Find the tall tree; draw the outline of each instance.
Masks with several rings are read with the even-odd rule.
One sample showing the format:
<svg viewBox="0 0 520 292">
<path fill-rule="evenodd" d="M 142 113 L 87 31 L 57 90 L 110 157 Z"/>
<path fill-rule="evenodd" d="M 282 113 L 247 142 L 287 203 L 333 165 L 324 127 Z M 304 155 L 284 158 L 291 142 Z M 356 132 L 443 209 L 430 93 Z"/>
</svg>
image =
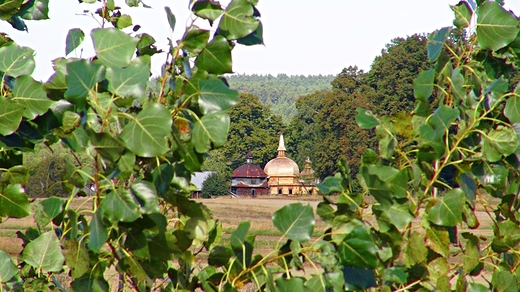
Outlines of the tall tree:
<svg viewBox="0 0 520 292">
<path fill-rule="evenodd" d="M 249 94 L 241 94 L 237 104 L 228 112 L 231 120 L 228 140 L 222 149 L 222 151 L 231 171 L 241 165 L 245 162 L 245 156 L 248 150 L 252 152 L 254 159 L 254 163 L 263 167 L 268 161 L 276 156 L 277 150 L 279 133 L 284 128 L 281 117 L 273 114 L 268 106 L 263 105 L 256 96 Z"/>
<path fill-rule="evenodd" d="M 366 85 L 366 74 L 355 66 L 350 66 L 342 71 L 332 82 L 333 91 L 321 91 L 300 98 L 296 104 L 298 113 L 290 124 L 291 141 L 289 145 L 289 151 L 298 151 L 292 155 L 298 163 L 302 164 L 306 156 L 311 157 L 313 168 L 321 178 L 331 175 L 338 171 L 337 162 L 343 156 L 352 165 L 355 171 L 359 164 L 359 159 L 364 150 L 373 143 L 373 135 L 357 126 L 355 120 L 357 107 L 371 108 L 368 97 L 373 90 Z"/>
<path fill-rule="evenodd" d="M 429 69 L 431 65 L 427 58 L 427 37 L 418 33 L 406 38 L 394 38 L 382 51 L 381 55 L 376 57 L 373 62 L 371 69 L 367 75 L 367 84 L 374 89 L 374 94 L 372 98 L 373 110 L 376 114 L 381 115 L 392 116 L 402 111 L 410 112 L 415 107 L 415 99 L 413 93 L 413 80 L 421 71 Z"/>
</svg>

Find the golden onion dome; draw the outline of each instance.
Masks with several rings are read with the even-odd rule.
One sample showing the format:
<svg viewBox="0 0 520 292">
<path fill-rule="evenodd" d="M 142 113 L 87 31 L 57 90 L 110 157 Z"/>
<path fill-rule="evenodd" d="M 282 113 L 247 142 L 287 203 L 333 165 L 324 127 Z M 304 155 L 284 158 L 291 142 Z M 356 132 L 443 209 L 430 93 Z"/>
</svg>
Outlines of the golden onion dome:
<svg viewBox="0 0 520 292">
<path fill-rule="evenodd" d="M 266 164 L 264 168 L 264 172 L 269 176 L 274 177 L 288 176 L 295 177 L 299 176 L 299 168 L 297 164 L 291 159 L 286 157 L 278 157 L 271 160 Z"/>
<path fill-rule="evenodd" d="M 269 176 L 273 177 L 274 176 L 278 177 L 281 176 L 287 176 L 296 177 L 300 174 L 298 165 L 291 159 L 285 156 L 285 151 L 286 149 L 284 143 L 283 135 L 280 135 L 278 150 L 278 157 L 271 160 L 266 164 L 264 168 L 264 172 Z"/>
</svg>

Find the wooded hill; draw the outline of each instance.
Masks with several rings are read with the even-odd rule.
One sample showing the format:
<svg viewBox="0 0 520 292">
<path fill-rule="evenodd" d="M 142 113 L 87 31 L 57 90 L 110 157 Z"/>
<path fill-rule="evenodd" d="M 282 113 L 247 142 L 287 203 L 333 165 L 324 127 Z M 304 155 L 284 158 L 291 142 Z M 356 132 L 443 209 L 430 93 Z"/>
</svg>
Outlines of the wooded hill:
<svg viewBox="0 0 520 292">
<path fill-rule="evenodd" d="M 293 75 L 279 74 L 275 76 L 271 75 L 245 74 L 235 74 L 226 77 L 231 88 L 238 90 L 242 93 L 249 93 L 257 96 L 262 104 L 270 106 L 273 113 L 283 117 L 283 122 L 287 124 L 296 114 L 295 102 L 301 96 L 322 90 L 328 90 L 332 89 L 331 83 L 335 77 L 334 75 Z"/>
</svg>

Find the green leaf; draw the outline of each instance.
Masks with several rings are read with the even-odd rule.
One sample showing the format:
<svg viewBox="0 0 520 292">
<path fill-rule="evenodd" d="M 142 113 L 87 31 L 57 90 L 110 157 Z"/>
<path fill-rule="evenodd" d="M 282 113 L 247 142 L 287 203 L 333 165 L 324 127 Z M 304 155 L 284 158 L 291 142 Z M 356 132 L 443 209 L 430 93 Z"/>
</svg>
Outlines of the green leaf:
<svg viewBox="0 0 520 292">
<path fill-rule="evenodd" d="M 137 197 L 139 203 L 141 207 L 141 213 L 145 214 L 160 213 L 159 204 L 157 193 L 152 183 L 146 182 L 140 182 L 138 183 L 134 183 L 131 187 L 132 194 Z"/>
<path fill-rule="evenodd" d="M 255 31 L 259 25 L 259 21 L 254 16 L 254 7 L 246 0 L 233 0 L 228 6 L 224 12 L 224 14 L 220 21 L 217 33 L 224 36 L 229 40 L 235 40 L 246 36 Z"/>
<path fill-rule="evenodd" d="M 123 29 L 132 25 L 132 20 L 131 16 L 124 14 L 117 18 L 115 25 L 115 27 L 119 29 Z"/>
<path fill-rule="evenodd" d="M 454 13 L 455 14 L 455 18 L 453 21 L 453 23 L 457 28 L 462 29 L 466 28 L 470 25 L 470 21 L 473 13 L 472 9 L 466 1 L 461 1 L 456 5 L 450 5 L 450 7 Z"/>
<path fill-rule="evenodd" d="M 57 197 L 52 197 L 47 199 L 46 199 L 36 203 L 35 208 L 36 209 L 35 220 L 40 227 L 44 227 L 48 224 L 57 216 L 63 211 L 65 201 Z"/>
<path fill-rule="evenodd" d="M 426 237 L 427 243 L 431 250 L 445 257 L 449 257 L 449 245 L 450 241 L 449 234 L 447 229 L 443 227 L 431 226 L 426 229 Z"/>
<path fill-rule="evenodd" d="M 18 273 L 18 268 L 13 259 L 10 255 L 0 250 L 0 283 L 5 283 L 7 282 Z"/>
<path fill-rule="evenodd" d="M 228 41 L 223 37 L 218 35 L 214 37 L 214 38 L 201 52 L 195 61 L 196 67 L 209 73 L 219 75 L 227 73 L 233 73 L 232 70 L 231 47 Z"/>
<path fill-rule="evenodd" d="M 498 270 L 493 273 L 493 276 L 491 282 L 493 286 L 493 290 L 495 291 L 508 292 L 515 292 L 519 291 L 519 287 L 515 276 L 510 272 L 506 270 Z"/>
<path fill-rule="evenodd" d="M 414 95 L 417 100 L 422 101 L 427 101 L 431 95 L 433 91 L 435 75 L 434 68 L 429 70 L 420 72 L 418 76 L 414 79 L 413 84 Z"/>
<path fill-rule="evenodd" d="M 4 20 L 8 20 L 14 15 L 18 12 L 19 8 L 23 5 L 24 0 L 4 0 L 0 5 L 0 18 Z"/>
<path fill-rule="evenodd" d="M 213 112 L 223 111 L 227 110 L 232 107 L 237 103 L 238 99 L 238 91 L 232 90 L 227 86 L 219 79 L 213 79 L 211 80 L 199 80 L 199 105 L 201 108 L 204 115 Z"/>
<path fill-rule="evenodd" d="M 101 202 L 100 207 L 103 211 L 106 218 L 107 218 L 113 222 L 131 222 L 141 217 L 139 210 L 139 206 L 132 194 L 126 190 L 120 190 L 116 191 L 113 191 L 108 194 L 105 199 Z"/>
<path fill-rule="evenodd" d="M 287 237 L 292 240 L 301 242 L 310 240 L 315 224 L 314 214 L 311 205 L 304 206 L 300 203 L 293 203 L 283 207 L 275 212 L 272 218 L 274 226 Z"/>
<path fill-rule="evenodd" d="M 467 92 L 465 91 L 464 86 L 465 80 L 460 68 L 456 68 L 452 73 L 451 77 L 452 81 L 452 92 L 455 96 L 455 97 L 459 99 L 463 99 Z"/>
<path fill-rule="evenodd" d="M 259 23 L 258 27 L 255 31 L 244 37 L 239 39 L 237 39 L 237 43 L 249 46 L 254 45 L 262 45 L 264 44 L 263 39 L 263 26 L 260 20 Z"/>
<path fill-rule="evenodd" d="M 233 252 L 227 247 L 219 246 L 217 246 L 212 249 L 211 250 L 208 257 L 208 264 L 212 266 L 218 267 L 226 265 L 229 261 L 233 255 Z"/>
<path fill-rule="evenodd" d="M 91 131 L 88 131 L 89 138 L 95 150 L 105 159 L 111 162 L 116 162 L 121 156 L 125 150 L 121 143 L 115 139 L 108 133 L 95 133 Z"/>
<path fill-rule="evenodd" d="M 236 230 L 232 233 L 230 237 L 230 241 L 231 245 L 234 250 L 242 250 L 243 244 L 248 232 L 250 227 L 250 223 L 249 221 L 245 221 L 240 223 Z"/>
<path fill-rule="evenodd" d="M 287 291 L 304 291 L 304 282 L 302 278 L 295 277 L 291 277 L 290 279 L 280 277 L 276 279 L 276 291 L 286 292 Z"/>
<path fill-rule="evenodd" d="M 4 72 L 5 75 L 14 77 L 18 77 L 21 75 L 30 75 L 33 71 L 35 67 L 34 54 L 34 50 L 26 47 L 21 47 L 13 43 L 8 46 L 0 48 L 0 71 Z"/>
<path fill-rule="evenodd" d="M 77 28 L 73 28 L 68 31 L 66 38 L 66 44 L 65 55 L 67 55 L 77 48 L 82 42 L 84 39 L 84 33 L 81 29 Z"/>
<path fill-rule="evenodd" d="M 99 59 L 106 67 L 125 67 L 129 65 L 136 50 L 138 39 L 130 36 L 115 28 L 100 28 L 92 30 L 91 34 L 96 52 Z"/>
<path fill-rule="evenodd" d="M 39 236 L 39 237 L 28 243 L 23 251 L 22 257 L 25 262 L 40 271 L 47 272 L 58 272 L 62 270 L 65 259 L 61 251 L 59 240 L 54 231 L 49 231 Z"/>
<path fill-rule="evenodd" d="M 201 18 L 209 20 L 210 24 L 210 25 L 222 15 L 223 11 L 221 6 L 219 2 L 217 2 L 210 0 L 197 0 L 192 7 L 192 9 L 193 13 Z"/>
<path fill-rule="evenodd" d="M 23 116 L 31 120 L 40 115 L 46 112 L 51 106 L 54 102 L 48 99 L 46 93 L 43 89 L 42 83 L 35 81 L 31 76 L 25 75 L 17 78 L 15 82 L 12 101 L 16 102 L 22 106 L 25 110 L 24 111 Z"/>
<path fill-rule="evenodd" d="M 166 6 L 165 9 L 165 11 L 167 15 L 167 19 L 170 27 L 173 33 L 174 30 L 175 32 L 175 28 L 176 20 L 175 15 L 173 14 L 170 8 Z"/>
<path fill-rule="evenodd" d="M 63 243 L 63 251 L 65 258 L 65 262 L 71 272 L 71 276 L 74 278 L 78 278 L 84 275 L 91 270 L 90 266 L 90 262 L 88 252 L 84 245 L 76 240 L 65 240 Z"/>
<path fill-rule="evenodd" d="M 433 207 L 429 210 L 427 216 L 428 220 L 437 225 L 444 226 L 455 226 L 461 222 L 462 218 L 463 206 L 465 202 L 465 194 L 461 189 L 457 188 L 448 192 L 441 200 L 437 199 L 437 201 Z"/>
<path fill-rule="evenodd" d="M 428 41 L 427 46 L 428 57 L 431 62 L 435 62 L 438 58 L 441 52 L 444 48 L 444 46 L 446 39 L 450 33 L 451 31 L 451 27 L 445 27 L 443 28 L 435 31 L 428 37 Z"/>
<path fill-rule="evenodd" d="M 134 59 L 128 67 L 122 68 L 113 67 L 107 68 L 106 77 L 109 82 L 109 86 L 108 87 L 109 91 L 121 97 L 129 97 L 140 98 L 144 96 L 148 79 L 150 75 L 150 57 L 146 55 Z"/>
<path fill-rule="evenodd" d="M 356 110 L 358 113 L 355 118 L 357 123 L 362 129 L 367 129 L 365 130 L 371 129 L 379 125 L 380 123 L 379 121 L 372 112 L 363 108 L 359 107 Z"/>
<path fill-rule="evenodd" d="M 406 284 L 407 282 L 408 275 L 405 269 L 400 267 L 392 267 L 384 270 L 383 278 L 385 282 L 386 281 L 391 282 L 399 284 Z"/>
<path fill-rule="evenodd" d="M 464 249 L 463 264 L 463 269 L 465 273 L 469 273 L 478 265 L 480 261 L 479 240 L 475 235 L 466 232 L 461 234 L 467 241 Z"/>
<path fill-rule="evenodd" d="M 224 112 L 220 111 L 211 113 L 204 116 L 196 123 L 194 125 L 192 132 L 192 141 L 195 146 L 196 151 L 200 153 L 205 153 L 211 149 L 212 143 L 214 147 L 219 147 L 223 145 L 226 141 L 227 135 L 229 128 L 230 119 L 228 115 Z"/>
<path fill-rule="evenodd" d="M 336 192 L 342 192 L 344 189 L 343 184 L 342 186 L 343 179 L 340 173 L 336 173 L 334 176 L 330 176 L 325 178 L 321 183 L 317 184 L 317 186 L 322 193 L 326 194 L 330 194 Z"/>
<path fill-rule="evenodd" d="M 170 113 L 162 104 L 154 103 L 140 112 L 135 119 L 132 120 L 124 127 L 120 137 L 125 143 L 126 147 L 139 156 L 146 157 L 153 157 L 164 154 L 169 150 L 168 139 L 170 136 L 172 121 Z"/>
<path fill-rule="evenodd" d="M 184 48 L 189 52 L 193 54 L 199 54 L 205 47 L 209 38 L 210 34 L 209 30 L 204 30 L 197 27 L 198 26 L 194 26 L 190 26 L 183 37 L 182 43 Z"/>
<path fill-rule="evenodd" d="M 374 268 L 378 265 L 377 248 L 371 235 L 369 229 L 360 220 L 355 219 L 345 225 L 345 228 L 341 230 L 345 235 L 342 242 L 338 243 L 338 257 L 343 265 L 367 269 Z"/>
<path fill-rule="evenodd" d="M 486 1 L 480 5 L 477 11 L 477 29 L 476 27 L 477 38 L 479 45 L 482 49 L 490 49 L 496 51 L 510 44 L 517 36 L 520 30 L 518 26 L 520 22 L 512 12 L 505 11 L 505 9 L 498 3 L 494 1 Z"/>
<path fill-rule="evenodd" d="M 72 291 L 77 292 L 106 292 L 110 291 L 108 282 L 104 278 L 100 277 L 91 276 L 87 274 L 83 277 L 77 278 L 71 283 Z"/>
<path fill-rule="evenodd" d="M 0 135 L 6 136 L 11 134 L 18 129 L 19 126 L 22 119 L 22 115 L 25 109 L 18 104 L 11 101 L 10 99 L 0 98 Z"/>
<path fill-rule="evenodd" d="M 65 93 L 64 97 L 76 105 L 81 109 L 85 108 L 86 98 L 93 87 L 104 78 L 105 71 L 103 66 L 99 63 L 86 60 L 80 60 L 67 63 L 67 70 L 68 74 L 66 78 L 68 88 Z"/>
<path fill-rule="evenodd" d="M 436 109 L 434 113 L 431 117 L 428 122 L 432 127 L 434 129 L 435 133 L 433 138 L 442 138 L 447 130 L 449 129 L 451 125 L 459 116 L 459 111 L 457 108 L 453 108 L 445 105 L 442 105 Z"/>
<path fill-rule="evenodd" d="M 488 134 L 482 137 L 482 153 L 485 159 L 491 162 L 495 162 L 500 160 L 504 156 L 508 156 L 515 152 L 519 144 L 518 138 L 515 132 L 512 128 L 500 125 L 496 129 L 492 129 Z"/>
<path fill-rule="evenodd" d="M 355 291 L 364 290 L 373 287 L 377 287 L 377 285 L 374 271 L 372 270 L 347 266 L 343 266 L 342 269 L 345 281 L 345 290 L 350 291 Z"/>
<path fill-rule="evenodd" d="M 8 185 L 3 191 L 0 191 L 0 217 L 4 217 L 6 216 L 16 218 L 22 218 L 30 215 L 31 211 L 30 204 L 23 188 L 20 184 L 16 184 L 12 185 Z"/>
<path fill-rule="evenodd" d="M 108 232 L 107 227 L 103 224 L 103 220 L 101 212 L 103 210 L 98 209 L 93 216 L 89 226 L 90 228 L 90 235 L 87 246 L 88 244 L 89 249 L 97 253 L 99 253 L 102 247 L 108 239 Z"/>
<path fill-rule="evenodd" d="M 511 124 L 520 122 L 520 96 L 511 96 L 507 101 L 504 110 L 504 114 L 509 120 Z"/>
<path fill-rule="evenodd" d="M 405 250 L 407 266 L 413 266 L 417 264 L 425 263 L 428 249 L 425 243 L 424 236 L 416 232 L 412 232 L 407 241 L 406 246 L 406 252 Z"/>
<path fill-rule="evenodd" d="M 31 0 L 24 3 L 24 4 L 16 15 L 24 19 L 29 20 L 42 20 L 49 19 L 48 15 L 49 11 L 48 4 L 50 0 Z"/>
</svg>

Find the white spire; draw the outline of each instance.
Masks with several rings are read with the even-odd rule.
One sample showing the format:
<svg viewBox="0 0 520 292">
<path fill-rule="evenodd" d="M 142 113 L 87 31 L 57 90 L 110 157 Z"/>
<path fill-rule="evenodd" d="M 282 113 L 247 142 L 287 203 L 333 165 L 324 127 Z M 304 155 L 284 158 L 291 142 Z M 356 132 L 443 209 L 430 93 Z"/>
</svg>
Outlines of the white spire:
<svg viewBox="0 0 520 292">
<path fill-rule="evenodd" d="M 278 149 L 278 157 L 283 157 L 285 156 L 285 152 L 286 150 L 284 141 L 283 134 L 280 134 L 279 144 Z"/>
</svg>

